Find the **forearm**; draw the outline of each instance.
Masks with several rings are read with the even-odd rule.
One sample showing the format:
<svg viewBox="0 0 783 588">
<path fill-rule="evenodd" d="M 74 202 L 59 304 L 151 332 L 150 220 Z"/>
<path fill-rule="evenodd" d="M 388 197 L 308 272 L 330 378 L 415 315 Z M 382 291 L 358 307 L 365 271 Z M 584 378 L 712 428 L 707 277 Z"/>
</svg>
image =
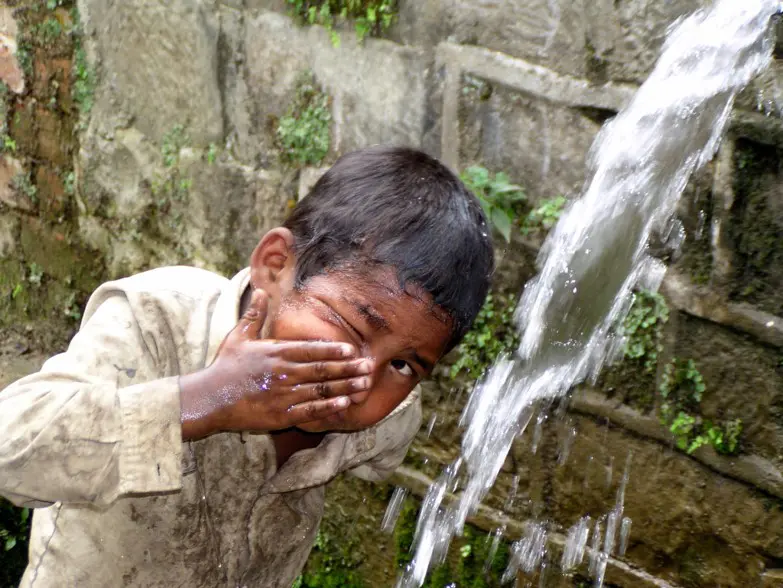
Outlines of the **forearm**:
<svg viewBox="0 0 783 588">
<path fill-rule="evenodd" d="M 178 381 L 180 398 L 180 418 L 182 441 L 190 441 L 205 438 L 220 431 L 222 427 L 220 416 L 221 408 L 219 395 L 212 393 L 212 385 L 204 370 L 180 377 Z"/>
</svg>

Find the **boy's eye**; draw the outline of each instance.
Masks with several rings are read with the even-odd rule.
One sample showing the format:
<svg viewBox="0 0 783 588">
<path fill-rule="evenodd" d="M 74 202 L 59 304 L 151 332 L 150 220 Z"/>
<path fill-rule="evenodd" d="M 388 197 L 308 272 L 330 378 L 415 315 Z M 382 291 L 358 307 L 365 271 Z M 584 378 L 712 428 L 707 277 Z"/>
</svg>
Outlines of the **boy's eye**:
<svg viewBox="0 0 783 588">
<path fill-rule="evenodd" d="M 391 360 L 391 366 L 400 373 L 405 376 L 411 376 L 415 373 L 412 367 L 406 361 L 398 359 Z"/>
</svg>

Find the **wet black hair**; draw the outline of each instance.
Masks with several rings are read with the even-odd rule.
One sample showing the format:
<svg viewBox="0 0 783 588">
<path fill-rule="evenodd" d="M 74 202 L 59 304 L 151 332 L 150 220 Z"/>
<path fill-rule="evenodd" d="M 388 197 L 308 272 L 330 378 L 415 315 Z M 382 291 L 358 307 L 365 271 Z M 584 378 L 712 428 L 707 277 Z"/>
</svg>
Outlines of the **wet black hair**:
<svg viewBox="0 0 783 588">
<path fill-rule="evenodd" d="M 460 341 L 478 313 L 487 294 L 494 269 L 494 258 L 489 226 L 478 200 L 446 166 L 421 151 L 402 147 L 375 146 L 344 155 L 323 175 L 304 199 L 300 201 L 284 224 L 295 236 L 294 251 L 297 257 L 296 283 L 299 288 L 308 278 L 346 263 L 357 261 L 390 266 L 396 270 L 401 288 L 412 283 L 428 292 L 436 305 L 449 313 L 452 325 L 452 337 L 447 346 L 449 350 Z"/>
</svg>

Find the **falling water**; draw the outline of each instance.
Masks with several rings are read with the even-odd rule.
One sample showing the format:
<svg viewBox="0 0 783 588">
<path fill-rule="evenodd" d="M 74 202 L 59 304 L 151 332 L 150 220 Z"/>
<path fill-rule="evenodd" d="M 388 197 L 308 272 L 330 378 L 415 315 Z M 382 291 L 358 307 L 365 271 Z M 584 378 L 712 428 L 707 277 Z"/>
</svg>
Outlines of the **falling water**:
<svg viewBox="0 0 783 588">
<path fill-rule="evenodd" d="M 652 234 L 675 246 L 681 239 L 681 230 L 673 218 L 675 206 L 692 173 L 712 158 L 727 123 L 736 94 L 770 63 L 773 43 L 768 21 L 779 8 L 779 0 L 718 0 L 710 10 L 700 10 L 672 28 L 655 69 L 627 107 L 600 131 L 589 157 L 590 180 L 582 197 L 570 206 L 548 238 L 541 251 L 542 271 L 526 288 L 515 315 L 524 335 L 516 355 L 500 359 L 473 391 L 463 414 L 464 434 L 460 457 L 445 469 L 426 495 L 417 526 L 414 559 L 397 583 L 399 587 L 421 586 L 431 565 L 443 559 L 452 536 L 461 532 L 467 517 L 473 513 L 494 482 L 514 439 L 528 427 L 536 404 L 562 396 L 577 383 L 596 376 L 607 359 L 621 347 L 616 327 L 628 311 L 633 287 L 657 290 L 666 268 L 647 253 L 648 243 Z M 622 523 L 622 511 L 595 523 L 591 555 L 592 572 L 601 577 L 606 567 L 606 547 L 613 548 L 615 528 Z M 543 528 L 533 527 L 513 553 L 524 569 L 541 561 Z M 444 503 L 445 496 L 461 487 L 462 493 L 453 506 Z M 611 525 L 612 539 L 602 547 L 601 529 Z"/>
</svg>

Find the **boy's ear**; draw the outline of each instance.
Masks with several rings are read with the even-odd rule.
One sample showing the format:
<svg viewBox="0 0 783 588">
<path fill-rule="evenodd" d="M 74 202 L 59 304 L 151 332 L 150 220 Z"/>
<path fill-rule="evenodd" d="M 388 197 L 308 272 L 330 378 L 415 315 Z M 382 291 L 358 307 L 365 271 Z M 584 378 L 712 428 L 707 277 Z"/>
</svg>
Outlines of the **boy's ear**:
<svg viewBox="0 0 783 588">
<path fill-rule="evenodd" d="M 294 237 L 290 230 L 279 226 L 265 234 L 256 247 L 251 256 L 250 264 L 251 268 L 251 282 L 254 288 L 261 288 L 274 297 L 282 286 L 292 283 L 296 265 L 296 259 L 294 253 Z"/>
</svg>

